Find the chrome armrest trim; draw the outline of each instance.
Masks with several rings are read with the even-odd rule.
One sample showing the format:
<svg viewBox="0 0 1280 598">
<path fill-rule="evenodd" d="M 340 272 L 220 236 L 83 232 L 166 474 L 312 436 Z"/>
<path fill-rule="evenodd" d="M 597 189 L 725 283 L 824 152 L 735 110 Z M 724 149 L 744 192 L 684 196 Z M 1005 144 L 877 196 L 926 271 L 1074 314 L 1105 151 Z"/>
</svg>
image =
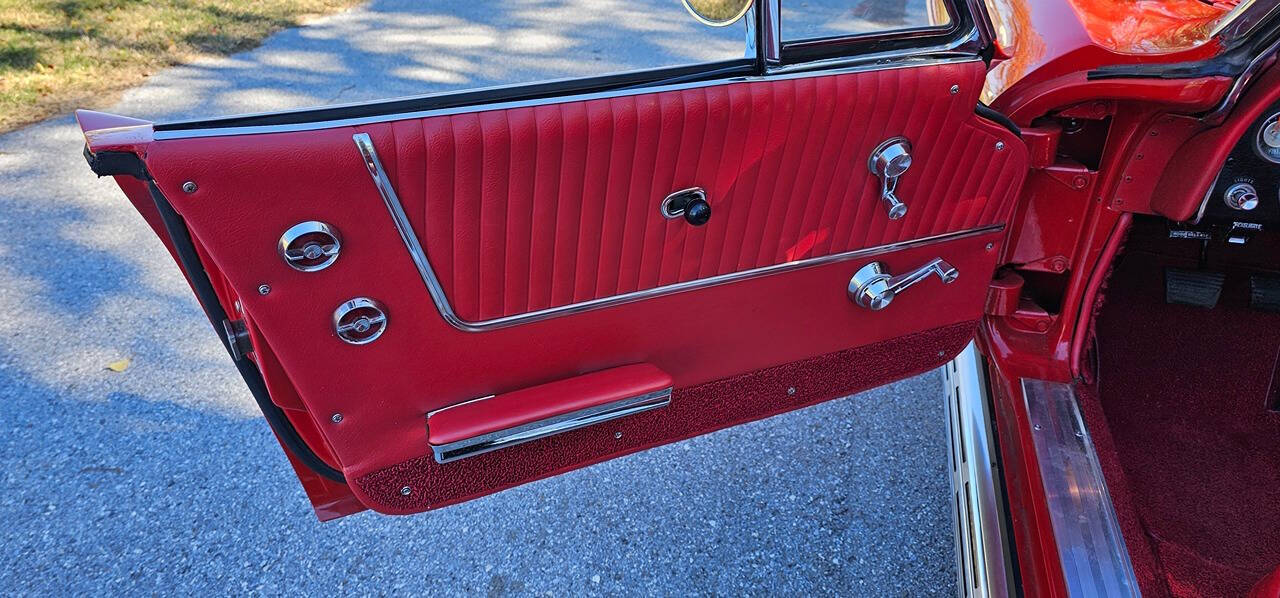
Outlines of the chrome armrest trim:
<svg viewBox="0 0 1280 598">
<path fill-rule="evenodd" d="M 1070 596 L 1136 596 L 1140 593 L 1130 558 L 1090 435 L 1081 416 L 1073 389 L 1069 384 L 1023 378 L 1022 387 L 1031 426 L 1031 431 L 1061 565 Z"/>
<path fill-rule="evenodd" d="M 983 359 L 972 341 L 956 358 L 942 367 L 947 407 L 950 474 L 957 569 L 957 595 L 963 597 L 1010 596 L 1011 564 L 1008 538 L 1003 516 L 1003 482 L 997 467 L 997 458 Z"/>
<path fill-rule="evenodd" d="M 545 419 L 519 426 L 441 445 L 431 445 L 435 460 L 442 464 L 597 424 L 663 407 L 670 403 L 673 388 L 669 388 L 608 403 Z M 430 427 L 430 414 L 427 419 Z"/>
<path fill-rule="evenodd" d="M 555 307 L 480 321 L 463 320 L 453 309 L 403 208 L 394 188 L 379 159 L 370 136 L 366 133 L 356 133 L 353 138 L 372 179 L 386 206 L 400 236 L 443 319 L 456 329 L 468 332 L 481 332 L 544 320 L 666 295 L 831 263 L 872 257 L 887 253 L 1001 231 L 1005 225 L 998 224 L 830 255 L 783 263 L 626 293 Z"/>
</svg>

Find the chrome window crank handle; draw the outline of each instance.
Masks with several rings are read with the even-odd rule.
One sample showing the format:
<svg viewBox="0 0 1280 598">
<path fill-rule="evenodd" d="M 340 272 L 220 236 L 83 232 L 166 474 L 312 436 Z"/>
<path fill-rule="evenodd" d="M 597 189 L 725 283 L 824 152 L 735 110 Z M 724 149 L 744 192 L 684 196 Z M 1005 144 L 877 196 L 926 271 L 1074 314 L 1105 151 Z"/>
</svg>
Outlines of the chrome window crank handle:
<svg viewBox="0 0 1280 598">
<path fill-rule="evenodd" d="M 881 182 L 880 198 L 884 204 L 891 220 L 901 219 L 907 213 L 907 205 L 896 196 L 896 188 L 900 177 L 908 170 L 912 163 L 911 148 L 910 142 L 905 137 L 895 137 L 884 141 L 875 148 L 868 160 L 868 167 L 871 173 L 879 178 Z"/>
<path fill-rule="evenodd" d="M 859 269 L 850 280 L 847 291 L 851 300 L 859 306 L 873 310 L 880 310 L 888 306 L 895 296 L 915 284 L 925 279 L 931 274 L 935 274 L 945 283 L 952 283 L 958 276 L 958 270 L 942 259 L 936 258 L 928 263 L 912 271 L 895 276 L 886 272 L 883 264 L 879 262 L 872 262 Z"/>
</svg>

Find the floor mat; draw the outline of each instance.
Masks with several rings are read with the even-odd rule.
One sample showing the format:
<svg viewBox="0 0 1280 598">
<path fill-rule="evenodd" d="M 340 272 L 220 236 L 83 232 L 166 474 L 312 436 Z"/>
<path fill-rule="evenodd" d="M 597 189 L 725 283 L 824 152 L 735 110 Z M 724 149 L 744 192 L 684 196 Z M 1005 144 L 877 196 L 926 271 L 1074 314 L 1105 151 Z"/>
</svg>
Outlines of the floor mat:
<svg viewBox="0 0 1280 598">
<path fill-rule="evenodd" d="M 1249 309 L 1249 270 L 1229 270 L 1218 306 L 1212 310 L 1165 303 L 1164 267 L 1195 268 L 1195 262 L 1135 250 L 1125 255 L 1112 277 L 1097 325 L 1099 363 L 1097 388 L 1132 499 L 1172 595 L 1188 596 L 1243 595 L 1257 581 L 1280 564 L 1280 415 L 1265 408 L 1280 346 L 1280 315 Z"/>
</svg>

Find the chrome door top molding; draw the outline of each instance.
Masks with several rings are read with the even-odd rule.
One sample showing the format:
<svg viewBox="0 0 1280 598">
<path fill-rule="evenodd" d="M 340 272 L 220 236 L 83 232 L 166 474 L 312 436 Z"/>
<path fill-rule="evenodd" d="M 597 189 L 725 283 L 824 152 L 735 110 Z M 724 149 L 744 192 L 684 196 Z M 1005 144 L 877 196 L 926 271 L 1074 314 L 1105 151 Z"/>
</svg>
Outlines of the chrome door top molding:
<svg viewBox="0 0 1280 598">
<path fill-rule="evenodd" d="M 855 63 L 843 59 L 839 68 L 774 73 L 764 76 L 745 76 L 653 86 L 641 86 L 578 94 L 414 111 L 363 117 L 272 125 L 261 125 L 237 127 L 216 127 L 201 129 L 155 130 L 152 137 L 157 141 L 212 137 L 237 136 L 309 131 L 369 125 L 396 121 L 585 101 L 747 83 L 830 76 L 859 72 L 902 69 L 944 64 L 953 64 L 982 61 L 973 55 L 945 56 L 910 54 L 904 55 L 898 54 L 861 55 Z M 519 86 L 500 86 L 488 89 L 495 90 Z M 793 65 L 786 69 L 805 65 Z"/>
<path fill-rule="evenodd" d="M 353 140 L 371 177 L 387 208 L 399 234 L 443 319 L 456 329 L 468 332 L 481 332 L 534 322 L 681 292 L 740 281 L 767 275 L 832 263 L 871 257 L 887 253 L 1001 231 L 1005 225 L 998 224 L 812 258 L 772 265 L 652 288 L 529 312 L 480 321 L 467 321 L 458 316 L 452 307 L 404 210 L 392 183 L 381 163 L 369 133 L 355 133 Z"/>
</svg>

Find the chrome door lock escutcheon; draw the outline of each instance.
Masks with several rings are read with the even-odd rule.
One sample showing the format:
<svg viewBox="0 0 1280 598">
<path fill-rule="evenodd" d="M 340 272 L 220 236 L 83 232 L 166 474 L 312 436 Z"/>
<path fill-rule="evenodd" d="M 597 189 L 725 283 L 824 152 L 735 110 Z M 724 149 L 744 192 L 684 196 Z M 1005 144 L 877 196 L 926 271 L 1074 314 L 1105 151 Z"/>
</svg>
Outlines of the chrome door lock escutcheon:
<svg viewBox="0 0 1280 598">
<path fill-rule="evenodd" d="M 350 344 L 359 345 L 370 343 L 382 335 L 386 328 L 388 322 L 385 309 L 382 304 L 375 300 L 364 297 L 358 297 L 345 302 L 336 309 L 333 315 L 333 323 L 335 331 L 341 340 Z"/>
<path fill-rule="evenodd" d="M 317 221 L 306 221 L 293 226 L 284 232 L 278 243 L 278 252 L 287 264 L 294 269 L 305 272 L 318 271 L 328 267 L 337 259 L 341 249 L 341 242 L 336 229 L 326 223 Z"/>
<path fill-rule="evenodd" d="M 931 274 L 935 274 L 945 283 L 952 283 L 958 276 L 958 270 L 942 259 L 936 258 L 923 266 L 905 274 L 894 276 L 886 272 L 883 264 L 879 262 L 872 262 L 859 269 L 850 280 L 847 290 L 850 299 L 860 306 L 873 310 L 880 310 L 888 306 L 895 296 L 915 284 L 925 279 Z"/>
<path fill-rule="evenodd" d="M 903 218 L 907 211 L 907 205 L 898 198 L 895 193 L 898 180 L 908 169 L 912 163 L 910 142 L 904 137 L 895 137 L 884 141 L 875 148 L 868 161 L 868 167 L 871 173 L 881 179 L 881 200 L 885 205 L 890 219 L 895 220 Z"/>
</svg>

